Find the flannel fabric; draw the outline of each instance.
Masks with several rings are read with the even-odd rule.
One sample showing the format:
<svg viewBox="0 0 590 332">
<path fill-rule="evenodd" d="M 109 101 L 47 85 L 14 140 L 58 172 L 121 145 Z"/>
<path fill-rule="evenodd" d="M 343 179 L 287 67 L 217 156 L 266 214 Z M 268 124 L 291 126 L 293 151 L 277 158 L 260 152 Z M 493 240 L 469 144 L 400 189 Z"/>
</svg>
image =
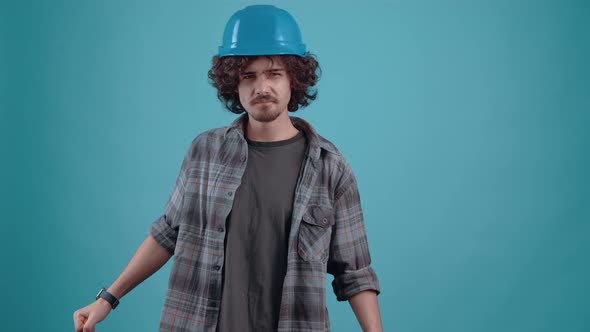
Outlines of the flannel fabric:
<svg viewBox="0 0 590 332">
<path fill-rule="evenodd" d="M 325 285 L 326 272 L 334 275 L 332 286 L 338 300 L 343 301 L 363 290 L 380 291 L 376 274 L 370 266 L 370 258 L 356 180 L 348 163 L 332 143 L 317 134 L 307 122 L 297 117 L 291 117 L 292 123 L 308 137 L 308 147 L 296 188 L 288 243 L 287 270 L 283 286 L 278 331 L 330 331 L 330 324 L 326 306 Z M 233 204 L 234 193 L 240 185 L 248 156 L 248 148 L 243 129 L 248 117 L 245 113 L 227 127 L 208 130 L 195 138 L 189 148 L 162 216 L 151 224 L 150 235 L 174 256 L 165 302 L 161 317 L 160 331 L 190 332 L 199 331 L 216 331 L 222 290 L 222 266 L 224 262 L 225 223 Z"/>
</svg>

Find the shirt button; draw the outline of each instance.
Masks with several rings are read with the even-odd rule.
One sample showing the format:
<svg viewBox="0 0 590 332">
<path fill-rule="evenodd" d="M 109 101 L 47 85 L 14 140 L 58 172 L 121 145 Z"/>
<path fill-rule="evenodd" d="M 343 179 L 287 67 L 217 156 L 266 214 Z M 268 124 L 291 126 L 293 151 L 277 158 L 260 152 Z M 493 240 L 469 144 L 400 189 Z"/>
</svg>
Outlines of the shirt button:
<svg viewBox="0 0 590 332">
<path fill-rule="evenodd" d="M 213 265 L 213 269 L 217 271 L 221 269 L 221 266 L 217 265 L 215 265 L 214 267 Z"/>
<path fill-rule="evenodd" d="M 234 194 L 232 193 L 234 192 L 230 191 L 226 194 L 230 197 Z"/>
<path fill-rule="evenodd" d="M 240 159 L 243 163 L 246 159 L 246 158 L 243 154 Z"/>
<path fill-rule="evenodd" d="M 218 229 L 219 232 L 224 232 L 224 228 L 220 227 Z"/>
<path fill-rule="evenodd" d="M 327 218 L 323 218 L 322 222 L 325 224 L 328 222 Z"/>
</svg>

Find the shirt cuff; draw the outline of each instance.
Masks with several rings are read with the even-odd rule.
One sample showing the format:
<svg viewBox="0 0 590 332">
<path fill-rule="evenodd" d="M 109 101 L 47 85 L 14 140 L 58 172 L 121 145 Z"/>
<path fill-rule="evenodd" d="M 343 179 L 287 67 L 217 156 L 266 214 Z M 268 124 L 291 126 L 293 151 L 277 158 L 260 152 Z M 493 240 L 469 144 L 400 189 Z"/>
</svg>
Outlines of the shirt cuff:
<svg viewBox="0 0 590 332">
<path fill-rule="evenodd" d="M 150 227 L 149 233 L 160 246 L 167 250 L 170 254 L 174 254 L 178 231 L 170 226 L 166 220 L 166 215 L 162 215 L 162 216 L 152 223 Z"/>
<path fill-rule="evenodd" d="M 378 296 L 380 289 L 377 276 L 371 266 L 366 267 L 355 271 L 347 271 L 335 278 L 332 282 L 333 289 L 338 301 L 345 301 L 354 295 L 362 291 L 369 290 L 374 290 Z"/>
</svg>

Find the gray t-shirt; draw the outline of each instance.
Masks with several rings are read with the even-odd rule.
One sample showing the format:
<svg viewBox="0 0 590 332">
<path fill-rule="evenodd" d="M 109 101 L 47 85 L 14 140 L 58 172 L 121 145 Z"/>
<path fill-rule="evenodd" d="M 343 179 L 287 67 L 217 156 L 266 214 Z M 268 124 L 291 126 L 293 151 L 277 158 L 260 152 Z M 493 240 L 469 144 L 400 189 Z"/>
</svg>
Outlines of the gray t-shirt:
<svg viewBox="0 0 590 332">
<path fill-rule="evenodd" d="M 274 142 L 256 142 L 248 140 L 248 161 L 240 186 L 236 191 L 232 209 L 226 223 L 225 258 L 223 288 L 218 328 L 219 332 L 248 331 L 277 331 L 283 282 L 287 267 L 287 248 L 295 189 L 307 146 L 305 135 L 301 132 L 291 139 Z"/>
</svg>

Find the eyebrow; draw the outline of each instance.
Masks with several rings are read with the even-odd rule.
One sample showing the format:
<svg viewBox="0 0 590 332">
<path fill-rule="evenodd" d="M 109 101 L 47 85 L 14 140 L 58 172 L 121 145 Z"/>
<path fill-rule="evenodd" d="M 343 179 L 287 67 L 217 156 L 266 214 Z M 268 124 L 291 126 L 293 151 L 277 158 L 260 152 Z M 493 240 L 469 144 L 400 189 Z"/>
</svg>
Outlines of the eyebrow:
<svg viewBox="0 0 590 332">
<path fill-rule="evenodd" d="M 263 72 L 267 73 L 278 72 L 284 72 L 287 70 L 284 68 L 271 68 L 273 69 L 264 70 Z M 245 71 L 239 74 L 242 75 L 256 74 L 256 72 L 254 71 Z"/>
</svg>

